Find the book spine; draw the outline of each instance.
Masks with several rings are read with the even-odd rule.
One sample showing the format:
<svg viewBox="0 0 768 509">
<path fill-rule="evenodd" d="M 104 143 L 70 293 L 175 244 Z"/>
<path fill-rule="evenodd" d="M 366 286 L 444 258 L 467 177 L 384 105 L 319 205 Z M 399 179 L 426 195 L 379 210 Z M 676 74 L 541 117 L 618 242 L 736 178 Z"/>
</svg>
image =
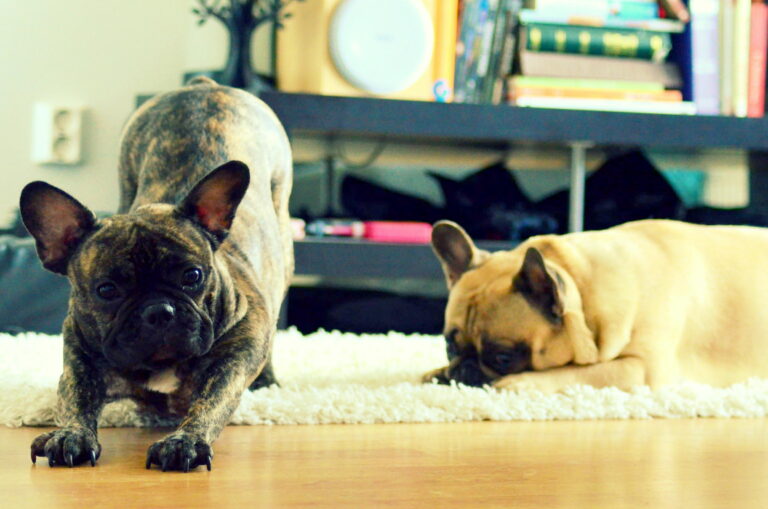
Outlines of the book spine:
<svg viewBox="0 0 768 509">
<path fill-rule="evenodd" d="M 690 14 L 682 0 L 659 0 L 661 6 L 667 14 L 680 21 L 686 24 L 690 19 Z"/>
<path fill-rule="evenodd" d="M 525 44 L 527 49 L 535 51 L 584 54 L 646 59 L 656 61 L 661 61 L 665 59 L 671 48 L 671 37 L 666 33 L 627 29 L 615 29 L 558 25 L 532 24 L 527 27 Z"/>
<path fill-rule="evenodd" d="M 504 41 L 504 31 L 506 27 L 507 13 L 510 8 L 510 4 L 511 0 L 500 0 L 493 22 L 493 27 L 489 52 L 489 59 L 487 72 L 485 77 L 482 82 L 482 86 L 480 102 L 485 103 L 493 103 L 493 92 L 500 71 L 499 68 L 501 52 Z"/>
<path fill-rule="evenodd" d="M 471 9 L 465 12 L 466 16 L 462 23 L 462 30 L 466 35 L 463 44 L 465 60 L 464 65 L 465 77 L 461 84 L 463 88 L 463 94 L 458 98 L 458 102 L 469 103 L 476 102 L 480 78 L 479 69 L 484 65 L 481 61 L 486 29 L 486 23 L 490 6 L 490 0 L 472 0 Z"/>
<path fill-rule="evenodd" d="M 641 20 L 623 19 L 613 16 L 604 16 L 586 15 L 582 13 L 560 12 L 547 11 L 543 12 L 529 9 L 523 9 L 520 15 L 521 23 L 526 24 L 534 23 L 568 25 L 590 26 L 597 27 L 641 29 L 651 31 L 674 33 L 681 33 L 685 27 L 685 23 L 677 20 L 656 18 Z"/>
<path fill-rule="evenodd" d="M 720 95 L 719 113 L 725 116 L 729 116 L 733 115 L 733 93 L 734 45 L 734 28 L 735 0 L 720 0 L 719 27 L 719 97 Z"/>
<path fill-rule="evenodd" d="M 495 104 L 501 103 L 506 93 L 507 81 L 507 77 L 513 73 L 515 60 L 515 56 L 517 52 L 518 30 L 519 25 L 518 20 L 520 10 L 522 7 L 522 0 L 509 0 L 508 9 L 506 13 L 506 25 L 504 28 L 502 47 L 499 57 L 499 68 L 497 78 L 493 88 L 492 102 Z"/>
<path fill-rule="evenodd" d="M 463 0 L 461 11 L 461 19 L 458 30 L 458 36 L 456 50 L 456 58 L 454 80 L 454 102 L 466 102 L 467 98 L 469 94 L 468 85 L 472 63 L 473 52 L 472 49 L 477 35 L 476 24 L 476 19 L 481 0 Z"/>
<path fill-rule="evenodd" d="M 499 0 L 483 0 L 487 7 L 481 12 L 480 37 L 479 46 L 476 46 L 477 53 L 476 60 L 477 64 L 474 68 L 473 76 L 472 93 L 469 98 L 469 102 L 478 103 L 483 102 L 483 95 L 484 85 L 488 77 L 496 17 L 499 5 Z"/>
<path fill-rule="evenodd" d="M 651 101 L 678 102 L 682 101 L 682 92 L 675 90 L 664 90 L 656 92 L 610 90 L 548 87 L 526 87 L 524 86 L 511 88 L 508 99 L 514 101 L 521 98 L 532 97 L 553 97 L 595 99 L 625 100 L 632 101 Z"/>
<path fill-rule="evenodd" d="M 663 84 L 665 88 L 679 88 L 682 83 L 678 67 L 668 63 L 658 63 L 645 60 L 625 58 L 615 58 L 599 56 L 521 51 L 519 61 L 522 74 L 530 76 L 578 79 L 594 79 L 657 82 Z"/>
<path fill-rule="evenodd" d="M 665 114 L 696 115 L 695 104 L 688 102 L 634 101 L 599 99 L 556 98 L 540 97 L 528 97 L 519 99 L 515 102 L 515 106 L 528 107 L 581 110 L 627 112 Z"/>
<path fill-rule="evenodd" d="M 526 86 L 572 88 L 581 88 L 607 90 L 647 91 L 659 91 L 664 90 L 663 84 L 656 82 L 628 81 L 610 80 L 584 79 L 572 79 L 554 78 L 531 76 L 514 76 L 509 79 L 509 87 L 522 86 Z"/>
<path fill-rule="evenodd" d="M 765 110 L 766 74 L 766 56 L 768 52 L 768 6 L 761 1 L 754 1 L 751 7 L 751 36 L 748 93 L 748 102 L 747 117 L 763 117 Z"/>
<path fill-rule="evenodd" d="M 733 107 L 734 115 L 738 117 L 747 117 L 748 89 L 749 59 L 751 3 L 751 0 L 737 0 L 735 14 L 735 25 L 734 32 L 735 36 L 734 49 L 734 65 L 733 74 L 734 78 L 733 101 Z"/>
<path fill-rule="evenodd" d="M 624 19 L 628 19 L 641 20 L 658 18 L 659 14 L 659 7 L 657 2 L 633 1 L 624 0 L 612 2 L 610 8 L 610 15 Z"/>
<path fill-rule="evenodd" d="M 551 13 L 560 15 L 565 14 L 583 16 L 614 17 L 621 19 L 632 19 L 636 20 L 657 18 L 659 14 L 658 2 L 642 0 L 538 0 L 535 4 L 535 10 L 543 14 Z"/>
<path fill-rule="evenodd" d="M 690 0 L 689 7 L 691 18 L 690 26 L 691 48 L 691 59 L 692 99 L 696 105 L 698 114 L 716 115 L 720 112 L 719 97 L 718 32 L 719 0 Z"/>
</svg>

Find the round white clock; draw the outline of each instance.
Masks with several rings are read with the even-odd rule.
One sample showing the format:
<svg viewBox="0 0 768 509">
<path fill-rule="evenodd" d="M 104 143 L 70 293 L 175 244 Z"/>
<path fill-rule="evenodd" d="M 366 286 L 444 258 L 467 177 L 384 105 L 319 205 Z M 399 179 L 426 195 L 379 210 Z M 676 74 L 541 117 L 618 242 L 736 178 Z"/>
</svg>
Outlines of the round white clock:
<svg viewBox="0 0 768 509">
<path fill-rule="evenodd" d="M 401 91 L 413 84 L 428 67 L 432 57 L 434 41 L 434 30 L 431 19 L 421 0 L 343 0 L 337 7 L 332 17 L 329 30 L 329 42 L 331 58 L 339 73 L 351 84 L 373 94 L 386 94 Z"/>
</svg>

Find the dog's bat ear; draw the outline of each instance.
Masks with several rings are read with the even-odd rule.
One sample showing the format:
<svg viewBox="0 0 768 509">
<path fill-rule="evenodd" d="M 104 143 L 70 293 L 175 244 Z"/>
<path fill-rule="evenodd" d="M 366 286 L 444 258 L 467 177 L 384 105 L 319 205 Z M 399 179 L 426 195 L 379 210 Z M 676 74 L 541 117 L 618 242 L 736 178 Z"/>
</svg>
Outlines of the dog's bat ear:
<svg viewBox="0 0 768 509">
<path fill-rule="evenodd" d="M 488 252 L 478 249 L 469 236 L 459 225 L 450 221 L 445 220 L 434 223 L 431 237 L 433 250 L 440 261 L 445 275 L 449 290 L 466 271 L 481 264 L 489 256 Z"/>
<path fill-rule="evenodd" d="M 528 248 L 521 269 L 513 278 L 512 286 L 514 291 L 521 293 L 529 303 L 533 307 L 543 314 L 545 318 L 554 324 L 558 325 L 562 324 L 564 309 L 561 291 L 554 276 L 547 268 L 543 256 L 536 248 Z"/>
<path fill-rule="evenodd" d="M 72 254 L 87 234 L 96 228 L 96 219 L 93 213 L 74 198 L 65 192 L 40 180 L 29 184 L 22 190 L 20 201 L 20 211 L 23 223 L 31 235 L 35 238 L 38 255 L 44 266 L 51 271 L 61 274 L 66 274 L 67 266 Z"/>
<path fill-rule="evenodd" d="M 182 201 L 178 209 L 181 214 L 191 219 L 210 233 L 220 242 L 226 238 L 235 216 L 236 211 L 249 186 L 250 173 L 246 164 L 239 161 L 229 161 L 210 172 L 207 176 L 200 180 Z"/>
</svg>

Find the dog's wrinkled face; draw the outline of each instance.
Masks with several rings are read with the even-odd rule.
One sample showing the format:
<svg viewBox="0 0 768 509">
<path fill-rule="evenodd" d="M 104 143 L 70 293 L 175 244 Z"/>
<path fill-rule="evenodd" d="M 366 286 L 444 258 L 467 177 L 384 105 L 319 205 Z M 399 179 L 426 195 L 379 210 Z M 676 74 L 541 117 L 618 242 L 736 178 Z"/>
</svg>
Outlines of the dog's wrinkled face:
<svg viewBox="0 0 768 509">
<path fill-rule="evenodd" d="M 248 186 L 248 170 L 243 163 L 230 162 L 213 171 L 193 188 L 179 205 L 157 204 L 143 206 L 131 212 L 96 221 L 92 213 L 75 199 L 57 188 L 41 182 L 30 184 L 22 193 L 21 210 L 25 224 L 37 241 L 38 252 L 44 265 L 51 270 L 67 275 L 71 283 L 70 315 L 87 347 L 103 355 L 113 367 L 124 372 L 161 370 L 186 359 L 206 355 L 214 342 L 216 310 L 220 308 L 223 289 L 214 253 L 227 234 L 237 207 Z"/>
<path fill-rule="evenodd" d="M 213 339 L 211 305 L 217 285 L 213 264 L 213 251 L 203 232 L 190 221 L 177 217 L 171 205 L 153 205 L 140 208 L 136 212 L 105 219 L 92 235 L 87 238 L 67 268 L 72 282 L 72 313 L 87 337 L 101 338 L 100 348 L 110 364 L 119 369 L 160 369 L 180 360 L 205 354 L 210 349 Z"/>
<path fill-rule="evenodd" d="M 522 290 L 516 288 L 514 275 L 519 273 L 522 262 L 518 256 L 510 257 L 499 253 L 490 256 L 478 267 L 464 274 L 451 290 L 445 316 L 445 335 L 449 360 L 452 366 L 449 377 L 470 385 L 482 385 L 505 375 L 530 370 L 540 370 L 566 364 L 572 360 L 573 354 L 561 319 L 555 315 L 545 316 Z"/>
<path fill-rule="evenodd" d="M 565 284 L 559 274 L 548 268 L 539 250 L 524 248 L 491 254 L 477 249 L 467 235 L 458 225 L 446 221 L 438 223 L 433 231 L 433 247 L 443 266 L 450 291 L 445 316 L 445 335 L 449 365 L 444 372 L 445 381 L 454 380 L 469 385 L 480 386 L 507 375 L 529 370 L 543 370 L 573 362 L 575 357 L 570 321 L 564 309 Z"/>
</svg>

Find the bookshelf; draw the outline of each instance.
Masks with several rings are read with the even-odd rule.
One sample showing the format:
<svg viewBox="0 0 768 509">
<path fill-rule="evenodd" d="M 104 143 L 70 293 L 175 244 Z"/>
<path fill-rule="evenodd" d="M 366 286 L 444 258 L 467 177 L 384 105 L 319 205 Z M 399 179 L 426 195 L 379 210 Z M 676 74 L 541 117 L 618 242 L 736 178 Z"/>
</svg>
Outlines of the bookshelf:
<svg viewBox="0 0 768 509">
<path fill-rule="evenodd" d="M 520 141 L 561 143 L 565 142 L 586 141 L 599 145 L 644 146 L 683 148 L 743 148 L 768 151 L 768 119 L 712 116 L 688 116 L 527 108 L 499 105 L 442 103 L 271 92 L 265 92 L 260 96 L 275 112 L 290 133 L 315 134 L 330 136 L 370 137 L 379 139 L 453 143 L 458 142 L 503 148 Z"/>
<path fill-rule="evenodd" d="M 505 150 L 520 142 L 565 144 L 571 147 L 571 231 L 580 230 L 585 173 L 584 156 L 590 146 L 663 147 L 681 149 L 738 148 L 748 150 L 750 170 L 750 206 L 768 210 L 768 118 L 743 118 L 712 116 L 688 116 L 524 108 L 500 105 L 454 104 L 268 92 L 260 96 L 275 112 L 290 135 L 310 135 L 328 138 L 370 138 L 394 143 L 401 141 L 499 148 Z M 344 277 L 403 277 L 431 279 L 443 277 L 429 246 L 369 243 L 364 241 L 329 239 L 309 239 L 296 242 L 296 274 Z M 511 243 L 480 244 L 490 250 L 512 248 Z"/>
</svg>

